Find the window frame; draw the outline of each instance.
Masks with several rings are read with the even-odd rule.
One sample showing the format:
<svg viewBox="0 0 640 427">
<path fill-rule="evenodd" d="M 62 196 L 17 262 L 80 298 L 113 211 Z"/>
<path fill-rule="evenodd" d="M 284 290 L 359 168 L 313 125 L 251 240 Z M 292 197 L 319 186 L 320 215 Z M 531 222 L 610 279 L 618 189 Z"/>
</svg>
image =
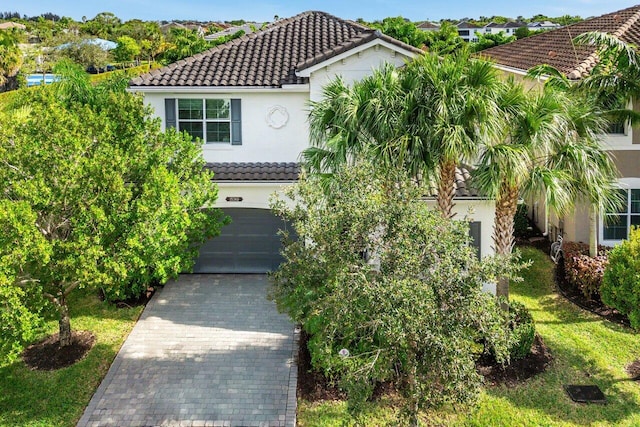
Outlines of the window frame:
<svg viewBox="0 0 640 427">
<path fill-rule="evenodd" d="M 209 98 L 211 97 L 185 97 L 183 98 L 176 98 L 176 125 L 178 132 L 186 131 L 191 134 L 188 130 L 183 129 L 182 123 L 200 123 L 202 126 L 202 137 L 191 137 L 194 142 L 199 138 L 203 146 L 228 145 L 233 145 L 233 135 L 231 98 L 221 97 Z M 202 119 L 184 119 L 180 117 L 180 101 L 201 101 L 201 105 Z M 208 134 L 207 124 L 228 123 L 228 141 L 209 141 Z M 207 101 L 224 101 L 227 106 L 227 117 L 223 117 L 207 118 Z"/>
<path fill-rule="evenodd" d="M 632 211 L 632 194 L 634 193 L 638 196 L 640 196 L 640 178 L 622 178 L 620 182 L 619 190 L 626 192 L 626 210 L 621 212 L 605 212 L 601 214 L 599 230 L 599 239 L 601 244 L 607 246 L 613 246 L 627 239 L 632 225 L 632 218 L 635 216 L 640 217 L 640 210 L 637 212 Z M 626 236 L 624 239 L 605 239 L 605 229 L 607 226 L 604 221 L 607 216 L 619 216 L 625 218 Z"/>
</svg>

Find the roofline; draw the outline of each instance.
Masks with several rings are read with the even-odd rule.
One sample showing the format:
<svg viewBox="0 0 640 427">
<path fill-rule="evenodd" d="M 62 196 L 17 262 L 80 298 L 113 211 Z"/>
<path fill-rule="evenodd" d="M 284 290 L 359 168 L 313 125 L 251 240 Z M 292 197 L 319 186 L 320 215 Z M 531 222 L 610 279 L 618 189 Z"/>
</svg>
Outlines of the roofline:
<svg viewBox="0 0 640 427">
<path fill-rule="evenodd" d="M 276 91 L 290 93 L 306 93 L 310 91 L 310 86 L 307 82 L 306 84 L 294 84 L 279 86 L 130 86 L 126 89 L 131 92 L 168 93 L 166 92 L 185 93 L 227 93 L 231 92 L 272 93 Z"/>
<path fill-rule="evenodd" d="M 314 72 L 325 67 L 327 67 L 339 61 L 370 48 L 370 47 L 382 45 L 393 51 L 401 54 L 411 59 L 415 58 L 418 54 L 417 52 L 413 52 L 402 48 L 393 43 L 391 43 L 378 37 L 374 38 L 374 39 L 353 48 L 347 50 L 337 55 L 330 57 L 323 61 L 309 66 L 305 68 L 296 69 L 296 75 L 299 77 L 309 77 Z"/>
</svg>

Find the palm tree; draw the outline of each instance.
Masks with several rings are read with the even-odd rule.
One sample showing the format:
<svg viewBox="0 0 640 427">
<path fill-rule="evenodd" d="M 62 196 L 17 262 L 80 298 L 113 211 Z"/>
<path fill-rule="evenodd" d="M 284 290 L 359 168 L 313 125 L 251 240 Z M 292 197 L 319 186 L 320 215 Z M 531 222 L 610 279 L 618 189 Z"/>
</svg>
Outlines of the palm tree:
<svg viewBox="0 0 640 427">
<path fill-rule="evenodd" d="M 408 64 L 405 72 L 409 79 L 415 80 L 416 98 L 417 108 L 411 118 L 416 124 L 414 130 L 423 144 L 420 154 L 433 157 L 437 165 L 437 206 L 445 218 L 453 218 L 453 200 L 456 188 L 455 175 L 456 167 L 462 163 L 474 163 L 484 140 L 497 131 L 500 125 L 496 96 L 503 84 L 500 80 L 496 68 L 488 61 L 471 58 L 468 50 L 465 49 L 443 58 L 427 55 Z"/>
<path fill-rule="evenodd" d="M 388 168 L 402 168 L 417 178 L 435 181 L 437 189 L 437 204 L 444 217 L 451 218 L 455 191 L 455 169 L 460 163 L 473 161 L 477 155 L 482 139 L 494 132 L 498 125 L 497 105 L 494 94 L 501 85 L 497 71 L 488 61 L 471 59 L 467 50 L 442 58 L 429 54 L 417 58 L 400 70 L 388 65 L 350 86 L 338 78 L 324 87 L 323 100 L 311 104 L 310 131 L 313 146 L 302 153 L 304 163 L 311 173 L 319 174 L 328 173 L 360 156 L 371 157 L 375 163 Z"/>
<path fill-rule="evenodd" d="M 496 208 L 493 239 L 495 252 L 500 255 L 511 254 L 514 245 L 513 220 L 519 198 L 524 195 L 538 194 L 543 196 L 548 206 L 561 214 L 568 212 L 577 200 L 584 198 L 601 205 L 607 204 L 616 176 L 616 169 L 612 160 L 600 145 L 598 137 L 606 124 L 594 103 L 592 98 L 578 97 L 574 94 L 558 90 L 551 85 L 545 85 L 542 90 L 525 91 L 522 85 L 510 80 L 500 96 L 500 106 L 504 116 L 503 131 L 499 138 L 490 141 L 484 147 L 475 176 L 475 182 L 487 195 L 496 198 Z M 499 278 L 496 295 L 509 299 L 509 279 Z"/>
</svg>

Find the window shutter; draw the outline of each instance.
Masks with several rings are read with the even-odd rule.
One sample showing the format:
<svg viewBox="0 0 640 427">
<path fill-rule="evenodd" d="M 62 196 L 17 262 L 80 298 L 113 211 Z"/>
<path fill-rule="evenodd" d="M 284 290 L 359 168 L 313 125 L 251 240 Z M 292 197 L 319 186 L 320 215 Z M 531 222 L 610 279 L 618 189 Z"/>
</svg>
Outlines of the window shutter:
<svg viewBox="0 0 640 427">
<path fill-rule="evenodd" d="M 165 98 L 165 129 L 176 128 L 176 98 Z"/>
<path fill-rule="evenodd" d="M 242 145 L 242 137 L 241 114 L 241 99 L 230 99 L 231 105 L 231 145 Z"/>
<path fill-rule="evenodd" d="M 469 222 L 469 235 L 472 240 L 471 244 L 476 250 L 476 254 L 479 260 L 481 257 L 481 222 L 475 221 L 477 222 Z"/>
</svg>

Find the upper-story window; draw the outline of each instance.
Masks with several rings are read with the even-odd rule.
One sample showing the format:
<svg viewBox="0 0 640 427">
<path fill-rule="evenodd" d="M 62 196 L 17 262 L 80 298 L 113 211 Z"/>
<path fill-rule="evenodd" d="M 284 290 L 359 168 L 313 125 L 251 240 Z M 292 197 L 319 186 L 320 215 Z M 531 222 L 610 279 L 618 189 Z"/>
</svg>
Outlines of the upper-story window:
<svg viewBox="0 0 640 427">
<path fill-rule="evenodd" d="M 194 139 L 199 138 L 204 144 L 223 143 L 231 143 L 231 124 L 230 103 L 230 99 L 178 99 L 178 130 L 188 132 Z"/>
<path fill-rule="evenodd" d="M 603 226 L 603 240 L 607 240 L 614 241 L 626 239 L 628 238 L 631 226 L 640 226 L 640 189 L 619 189 L 623 200 L 622 204 L 617 212 L 605 213 L 605 220 Z"/>
</svg>

